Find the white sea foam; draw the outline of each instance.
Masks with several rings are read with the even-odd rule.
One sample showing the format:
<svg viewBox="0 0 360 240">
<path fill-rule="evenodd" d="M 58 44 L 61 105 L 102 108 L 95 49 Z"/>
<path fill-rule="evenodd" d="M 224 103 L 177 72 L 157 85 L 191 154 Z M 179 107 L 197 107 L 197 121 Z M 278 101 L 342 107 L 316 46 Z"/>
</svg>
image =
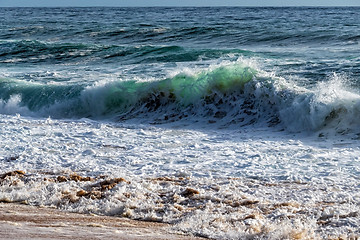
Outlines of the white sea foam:
<svg viewBox="0 0 360 240">
<path fill-rule="evenodd" d="M 87 120 L 71 121 L 49 119 L 45 120 L 11 116 L 1 116 L 0 167 L 3 173 L 17 169 L 27 171 L 24 178 L 8 177 L 1 182 L 0 199 L 10 201 L 25 201 L 31 204 L 56 206 L 66 210 L 87 213 L 92 212 L 100 214 L 117 215 L 140 219 L 169 222 L 173 223 L 176 229 L 218 239 L 259 238 L 272 239 L 284 238 L 321 239 L 326 236 L 359 235 L 358 228 L 360 224 L 358 216 L 360 196 L 358 190 L 358 177 L 360 173 L 358 140 L 352 140 L 346 137 L 320 138 L 313 135 L 308 136 L 296 135 L 267 128 L 251 128 L 220 130 L 182 128 L 179 123 L 168 124 L 166 128 L 143 125 L 119 124 Z M 109 190 L 100 188 L 102 180 L 124 177 Z M 92 181 L 69 180 L 74 172 L 82 176 L 93 177 Z M 57 176 L 66 176 L 68 181 L 59 181 Z"/>
<path fill-rule="evenodd" d="M 25 170 L 25 177 L 9 176 L 0 180 L 0 201 L 23 201 L 29 204 L 53 206 L 69 211 L 101 214 L 172 223 L 175 230 L 217 239 L 323 239 L 327 237 L 360 237 L 358 178 L 360 174 L 359 156 L 360 150 L 357 134 L 360 96 L 346 87 L 343 76 L 334 75 L 329 81 L 318 83 L 315 87 L 306 89 L 283 77 L 276 77 L 274 73 L 261 71 L 257 61 L 238 60 L 237 65 L 245 64 L 258 72 L 249 84 L 245 85 L 243 96 L 252 100 L 249 117 L 253 117 L 254 107 L 261 114 L 256 123 L 239 127 L 239 124 L 227 125 L 242 109 L 238 107 L 226 109 L 228 116 L 206 124 L 201 112 L 184 120 L 166 122 L 158 126 L 147 125 L 141 115 L 122 123 L 86 119 L 72 120 L 61 119 L 65 111 L 72 110 L 72 103 L 80 104 L 81 110 L 93 116 L 100 116 L 107 111 L 105 101 L 109 93 L 121 86 L 121 82 L 114 79 L 101 79 L 82 90 L 77 100 L 60 101 L 32 113 L 23 105 L 21 95 L 15 94 L 8 99 L 0 101 L 0 112 L 7 115 L 0 116 L 1 133 L 0 140 L 0 174 L 16 170 Z M 181 73 L 194 77 L 205 69 L 210 72 L 221 67 L 233 66 L 230 62 L 222 61 L 220 65 L 212 64 L 195 68 L 182 68 Z M 277 110 L 281 124 L 275 122 L 276 126 L 268 127 L 268 121 Z M 47 113 L 56 113 L 60 119 L 41 119 L 28 117 L 38 115 L 45 117 Z M 84 181 L 78 179 L 78 175 L 92 178 Z M 63 84 L 52 82 L 54 86 Z M 71 112 L 66 112 L 71 117 Z"/>
<path fill-rule="evenodd" d="M 350 131 L 357 132 L 360 127 L 358 120 L 360 116 L 360 94 L 347 88 L 345 77 L 334 74 L 332 78 L 328 81 L 320 82 L 316 85 L 314 89 L 308 90 L 302 94 L 300 94 L 293 99 L 290 106 L 284 106 L 280 112 L 281 119 L 286 125 L 288 130 L 295 131 L 309 130 L 314 131 L 322 129 L 339 133 L 346 133 Z"/>
<path fill-rule="evenodd" d="M 3 114 L 15 115 L 18 114 L 30 115 L 31 114 L 30 110 L 26 107 L 22 107 L 20 103 L 21 103 L 21 96 L 17 94 L 13 94 L 15 95 L 11 95 L 9 99 L 7 101 L 0 99 L 0 113 Z"/>
</svg>

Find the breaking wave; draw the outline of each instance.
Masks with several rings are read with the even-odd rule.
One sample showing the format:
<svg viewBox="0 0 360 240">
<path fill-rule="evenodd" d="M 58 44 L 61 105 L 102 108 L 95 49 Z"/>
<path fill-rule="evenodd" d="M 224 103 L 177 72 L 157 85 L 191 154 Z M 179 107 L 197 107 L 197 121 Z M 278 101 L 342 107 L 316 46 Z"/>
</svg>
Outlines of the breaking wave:
<svg viewBox="0 0 360 240">
<path fill-rule="evenodd" d="M 19 113 L 24 115 L 60 118 L 81 118 L 110 119 L 116 121 L 121 121 L 135 119 L 145 123 L 160 124 L 179 121 L 183 121 L 191 123 L 198 122 L 202 124 L 216 124 L 222 127 L 255 125 L 268 126 L 280 126 L 292 132 L 311 131 L 317 131 L 323 129 L 332 129 L 341 134 L 357 131 L 360 125 L 358 120 L 360 116 L 360 95 L 347 89 L 343 76 L 334 75 L 329 81 L 319 83 L 310 89 L 298 86 L 294 83 L 278 77 L 268 76 L 250 67 L 239 63 L 220 67 L 195 74 L 180 73 L 173 77 L 151 82 L 127 81 L 98 82 L 94 85 L 76 84 L 70 85 L 34 83 L 20 80 L 0 79 L 0 112 L 4 114 L 12 114 Z"/>
</svg>

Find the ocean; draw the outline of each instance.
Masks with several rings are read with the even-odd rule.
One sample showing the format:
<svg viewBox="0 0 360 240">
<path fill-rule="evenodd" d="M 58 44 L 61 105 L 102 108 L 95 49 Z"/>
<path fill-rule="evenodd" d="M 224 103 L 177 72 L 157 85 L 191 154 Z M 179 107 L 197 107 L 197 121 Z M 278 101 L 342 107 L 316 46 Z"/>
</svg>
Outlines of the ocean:
<svg viewBox="0 0 360 240">
<path fill-rule="evenodd" d="M 55 207 L 64 211 L 124 217 L 140 220 L 170 223 L 173 231 L 214 239 L 360 239 L 360 8 L 308 8 L 304 7 L 286 8 L 207 7 L 199 8 L 119 8 L 93 7 L 89 8 L 0 8 L 0 201 L 5 202 L 20 202 L 32 205 Z"/>
</svg>

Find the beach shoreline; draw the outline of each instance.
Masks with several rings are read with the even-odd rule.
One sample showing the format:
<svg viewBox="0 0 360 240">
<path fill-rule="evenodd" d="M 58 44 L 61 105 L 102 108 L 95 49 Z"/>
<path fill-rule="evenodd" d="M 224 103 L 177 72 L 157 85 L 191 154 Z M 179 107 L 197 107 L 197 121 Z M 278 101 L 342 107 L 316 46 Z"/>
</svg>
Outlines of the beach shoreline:
<svg viewBox="0 0 360 240">
<path fill-rule="evenodd" d="M 0 239 L 89 239 L 102 239 L 106 238 L 111 239 L 147 239 L 151 240 L 170 239 L 204 239 L 176 232 L 171 229 L 171 225 L 164 223 L 138 221 L 125 218 L 74 213 L 64 212 L 54 208 L 33 206 L 15 203 L 0 203 Z"/>
</svg>

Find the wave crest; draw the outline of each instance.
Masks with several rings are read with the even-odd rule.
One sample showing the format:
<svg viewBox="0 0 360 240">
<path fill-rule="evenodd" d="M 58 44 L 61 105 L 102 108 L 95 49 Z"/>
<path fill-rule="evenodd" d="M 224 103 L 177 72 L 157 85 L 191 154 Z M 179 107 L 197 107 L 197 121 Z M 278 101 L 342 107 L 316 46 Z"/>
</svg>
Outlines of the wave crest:
<svg viewBox="0 0 360 240">
<path fill-rule="evenodd" d="M 0 81 L 0 112 L 6 114 L 13 114 L 17 113 L 57 118 L 82 118 L 111 119 L 117 121 L 135 119 L 144 123 L 152 123 L 159 124 L 180 121 L 184 121 L 190 124 L 196 122 L 211 124 L 215 123 L 222 127 L 254 125 L 269 126 L 280 126 L 291 132 L 335 130 L 336 133 L 346 133 L 358 131 L 360 127 L 359 121 L 360 113 L 360 95 L 347 89 L 343 76 L 334 75 L 330 81 L 320 83 L 312 89 L 301 87 L 282 78 L 264 76 L 261 72 L 239 63 L 216 68 L 195 74 L 189 74 L 181 73 L 172 77 L 161 80 L 148 82 L 130 81 L 116 81 L 96 84 L 91 86 L 80 85 L 38 84 L 15 80 L 4 79 Z"/>
</svg>

